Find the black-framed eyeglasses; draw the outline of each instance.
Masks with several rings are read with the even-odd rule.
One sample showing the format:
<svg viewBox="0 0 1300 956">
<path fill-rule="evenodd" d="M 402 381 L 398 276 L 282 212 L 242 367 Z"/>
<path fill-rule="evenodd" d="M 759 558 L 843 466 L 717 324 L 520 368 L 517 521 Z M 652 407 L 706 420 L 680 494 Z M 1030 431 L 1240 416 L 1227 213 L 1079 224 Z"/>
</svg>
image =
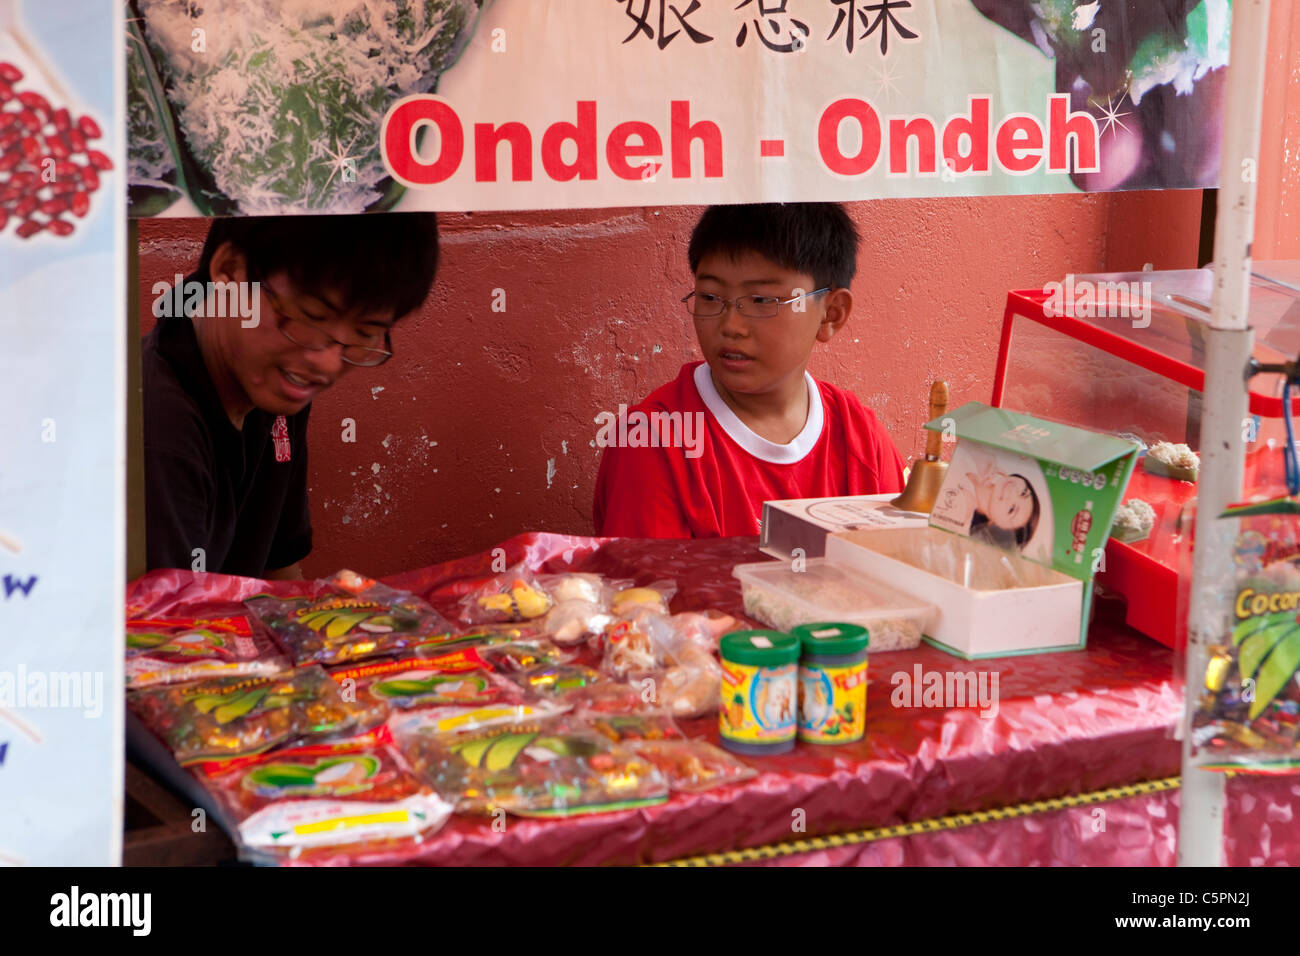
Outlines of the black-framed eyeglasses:
<svg viewBox="0 0 1300 956">
<path fill-rule="evenodd" d="M 753 318 L 769 318 L 777 315 L 781 307 L 807 297 L 818 295 L 831 291 L 830 287 L 823 288 L 784 299 L 775 296 L 749 295 L 730 299 L 710 293 L 690 292 L 681 299 L 689 313 L 697 318 L 710 318 L 722 315 L 728 306 L 734 306 L 741 315 Z"/>
<path fill-rule="evenodd" d="M 393 356 L 390 334 L 386 329 L 384 336 L 384 348 L 379 348 L 343 342 L 334 338 L 318 326 L 305 320 L 287 315 L 281 306 L 278 298 L 266 283 L 262 282 L 259 286 L 266 294 L 272 306 L 280 333 L 296 345 L 309 351 L 324 351 L 336 345 L 342 346 L 342 359 L 349 364 L 362 367 L 374 367 L 382 364 Z"/>
</svg>

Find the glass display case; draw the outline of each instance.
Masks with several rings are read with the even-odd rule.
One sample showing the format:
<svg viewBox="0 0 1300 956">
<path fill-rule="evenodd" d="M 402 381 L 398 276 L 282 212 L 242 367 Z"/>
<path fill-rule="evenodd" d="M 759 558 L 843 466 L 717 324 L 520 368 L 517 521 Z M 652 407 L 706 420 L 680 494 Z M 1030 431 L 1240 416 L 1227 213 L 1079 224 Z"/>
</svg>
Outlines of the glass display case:
<svg viewBox="0 0 1300 956">
<path fill-rule="evenodd" d="M 1211 269 L 1070 276 L 1043 289 L 1011 292 L 1006 302 L 992 405 L 1138 441 L 1148 448 L 1158 442 L 1184 444 L 1198 452 L 1204 386 L 1205 346 L 1214 278 Z M 1096 581 L 1127 598 L 1127 623 L 1163 644 L 1177 647 L 1185 634 L 1185 602 L 1178 599 L 1178 571 L 1189 568 L 1197 484 L 1148 472 L 1143 461 L 1135 470 L 1124 500 L 1143 499 L 1156 513 L 1149 536 L 1128 543 L 1110 540 Z M 1248 320 L 1255 333 L 1253 355 L 1262 364 L 1282 363 L 1300 356 L 1300 261 L 1254 262 Z M 1250 378 L 1249 417 L 1242 423 L 1247 472 L 1242 498 L 1285 493 L 1284 467 L 1283 376 L 1267 374 Z M 1300 412 L 1300 400 L 1293 391 L 1293 412 Z"/>
</svg>

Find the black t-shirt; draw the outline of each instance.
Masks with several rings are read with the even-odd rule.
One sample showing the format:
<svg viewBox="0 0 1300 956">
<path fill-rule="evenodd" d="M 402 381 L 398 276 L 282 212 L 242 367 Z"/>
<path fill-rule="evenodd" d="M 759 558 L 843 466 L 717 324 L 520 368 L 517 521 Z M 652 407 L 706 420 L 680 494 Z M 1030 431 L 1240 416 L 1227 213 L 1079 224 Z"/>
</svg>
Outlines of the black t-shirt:
<svg viewBox="0 0 1300 956">
<path fill-rule="evenodd" d="M 310 406 L 284 420 L 255 408 L 245 418 L 242 430 L 235 428 L 226 413 L 204 363 L 190 318 L 163 318 L 143 341 L 143 412 L 146 501 L 147 567 L 194 569 L 196 547 L 204 550 L 204 570 L 253 577 L 293 564 L 311 552 L 312 537 L 307 496 L 307 423 Z"/>
</svg>

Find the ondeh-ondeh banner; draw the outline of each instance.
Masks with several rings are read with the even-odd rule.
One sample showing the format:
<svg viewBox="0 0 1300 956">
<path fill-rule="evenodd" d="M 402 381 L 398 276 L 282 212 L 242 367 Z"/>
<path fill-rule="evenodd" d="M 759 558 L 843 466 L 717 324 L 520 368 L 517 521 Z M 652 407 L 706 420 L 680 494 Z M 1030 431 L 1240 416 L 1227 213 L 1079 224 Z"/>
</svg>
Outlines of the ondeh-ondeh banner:
<svg viewBox="0 0 1300 956">
<path fill-rule="evenodd" d="M 234 215 L 380 211 L 392 209 L 474 210 L 1009 194 L 1216 186 L 1231 0 L 428 0 L 133 0 L 129 42 L 132 215 Z"/>
</svg>

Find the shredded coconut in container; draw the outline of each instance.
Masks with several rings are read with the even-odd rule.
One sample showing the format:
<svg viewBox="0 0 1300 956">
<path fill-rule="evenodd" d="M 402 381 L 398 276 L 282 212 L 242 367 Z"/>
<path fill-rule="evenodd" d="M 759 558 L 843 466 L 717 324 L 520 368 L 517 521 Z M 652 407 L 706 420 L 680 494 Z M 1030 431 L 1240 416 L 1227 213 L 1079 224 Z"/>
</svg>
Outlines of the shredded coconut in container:
<svg viewBox="0 0 1300 956">
<path fill-rule="evenodd" d="M 388 181 L 378 146 L 384 112 L 397 98 L 433 90 L 441 71 L 453 63 L 467 42 L 479 7 L 475 0 L 204 0 L 203 4 L 170 0 L 137 0 L 155 60 L 167 86 L 179 128 L 195 157 L 221 193 L 238 203 L 240 214 L 332 212 L 358 213 L 381 198 Z"/>
</svg>

